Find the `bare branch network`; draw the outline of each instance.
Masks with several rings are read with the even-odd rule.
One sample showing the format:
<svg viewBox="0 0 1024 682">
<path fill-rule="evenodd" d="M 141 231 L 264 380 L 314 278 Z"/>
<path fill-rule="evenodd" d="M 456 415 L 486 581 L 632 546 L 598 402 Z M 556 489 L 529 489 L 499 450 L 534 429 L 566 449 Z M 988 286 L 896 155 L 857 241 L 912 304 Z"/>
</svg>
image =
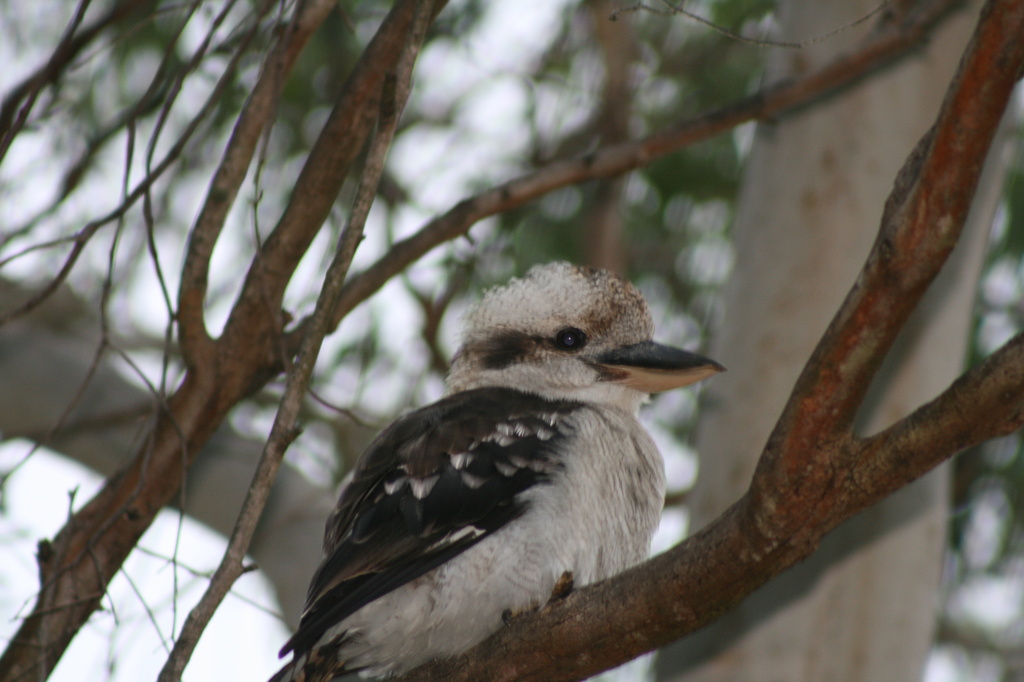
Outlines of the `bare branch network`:
<svg viewBox="0 0 1024 682">
<path fill-rule="evenodd" d="M 932 132 L 920 143 L 898 178 L 873 250 L 866 265 L 803 374 L 764 452 L 750 491 L 716 521 L 678 547 L 612 580 L 584 589 L 521 619 L 462 657 L 428 665 L 406 676 L 409 680 L 578 679 L 612 667 L 700 628 L 775 575 L 813 551 L 823 535 L 843 520 L 904 485 L 964 447 L 1019 429 L 1024 417 L 1024 339 L 1018 336 L 915 413 L 879 434 L 858 439 L 850 426 L 872 377 L 897 333 L 957 242 L 987 150 L 1024 62 L 1024 1 L 989 0 Z M 805 77 L 777 84 L 731 106 L 673 126 L 646 138 L 605 147 L 583 158 L 560 161 L 463 201 L 393 248 L 372 267 L 345 280 L 358 223 L 343 234 L 339 261 L 314 315 L 291 326 L 280 310 L 286 287 L 368 144 L 376 150 L 359 170 L 371 180 L 402 100 L 416 50 L 426 26 L 444 6 L 443 0 L 398 0 L 343 87 L 294 187 L 290 201 L 251 264 L 221 336 L 210 336 L 204 312 L 211 256 L 260 142 L 274 118 L 285 81 L 310 35 L 321 25 L 334 3 L 312 0 L 298 5 L 263 61 L 260 77 L 238 118 L 192 231 L 177 297 L 176 318 L 187 374 L 158 410 L 135 458 L 72 517 L 39 557 L 42 586 L 35 606 L 0 659 L 0 679 L 44 679 L 99 603 L 108 585 L 160 509 L 173 500 L 197 454 L 234 406 L 286 369 L 290 372 L 288 396 L 303 395 L 320 338 L 387 281 L 435 246 L 465 234 L 480 219 L 518 206 L 571 183 L 616 176 L 749 120 L 784 115 L 854 82 L 913 49 L 956 4 L 947 0 L 919 3 L 906 13 L 890 11 L 858 50 Z M 160 679 L 178 679 L 218 597 L 236 579 L 260 503 L 258 498 L 244 515 L 209 599 L 194 616 Z M 70 63 L 68 49 L 80 50 L 92 39 L 71 29 L 47 65 L 4 103 L 0 126 L 5 142 L 18 132 L 41 89 L 58 82 Z M 268 489 L 295 422 L 285 411 L 266 454 L 259 485 Z M 20 308 L 27 311 L 66 278 L 83 244 L 113 216 L 77 234 L 75 249 L 50 288 Z M 140 198 L 175 158 L 172 150 L 123 201 L 122 212 Z"/>
</svg>

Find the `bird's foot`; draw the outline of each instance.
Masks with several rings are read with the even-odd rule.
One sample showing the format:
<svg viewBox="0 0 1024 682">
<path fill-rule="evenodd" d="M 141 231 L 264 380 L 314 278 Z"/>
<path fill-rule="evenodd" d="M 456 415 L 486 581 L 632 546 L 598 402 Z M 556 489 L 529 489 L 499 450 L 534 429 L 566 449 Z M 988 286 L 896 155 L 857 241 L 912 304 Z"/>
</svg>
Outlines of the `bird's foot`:
<svg viewBox="0 0 1024 682">
<path fill-rule="evenodd" d="M 547 605 L 563 600 L 571 594 L 574 588 L 574 574 L 570 571 L 564 571 L 556 582 L 549 598 Z M 530 607 L 516 611 L 507 608 L 502 614 L 502 621 L 507 626 L 515 619 L 521 615 L 532 611 L 536 611 L 541 607 L 537 604 L 530 605 Z"/>
<path fill-rule="evenodd" d="M 574 589 L 574 574 L 570 571 L 564 571 L 554 586 L 548 603 L 562 600 L 569 596 Z"/>
<path fill-rule="evenodd" d="M 514 611 L 511 609 L 506 609 L 502 612 L 501 617 L 504 624 L 506 626 L 510 625 L 514 619 L 525 613 L 536 610 L 536 608 L 521 609 L 523 610 Z"/>
</svg>

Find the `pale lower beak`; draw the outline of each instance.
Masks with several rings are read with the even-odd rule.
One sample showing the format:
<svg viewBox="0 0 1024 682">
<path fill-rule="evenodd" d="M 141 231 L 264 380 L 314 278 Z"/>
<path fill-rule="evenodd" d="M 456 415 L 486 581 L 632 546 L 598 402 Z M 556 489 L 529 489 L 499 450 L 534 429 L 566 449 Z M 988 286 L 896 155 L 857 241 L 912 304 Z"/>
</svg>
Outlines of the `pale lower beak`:
<svg viewBox="0 0 1024 682">
<path fill-rule="evenodd" d="M 722 365 L 708 358 L 676 348 L 659 344 L 653 341 L 647 341 L 611 350 L 595 359 L 605 375 L 604 379 L 647 393 L 656 393 L 692 384 L 725 370 Z"/>
</svg>

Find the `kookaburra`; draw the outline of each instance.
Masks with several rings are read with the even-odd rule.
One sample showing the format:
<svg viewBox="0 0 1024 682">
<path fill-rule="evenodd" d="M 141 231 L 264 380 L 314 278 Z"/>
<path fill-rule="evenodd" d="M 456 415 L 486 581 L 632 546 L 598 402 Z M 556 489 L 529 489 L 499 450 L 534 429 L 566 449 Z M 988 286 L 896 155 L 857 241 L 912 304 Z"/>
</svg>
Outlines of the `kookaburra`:
<svg viewBox="0 0 1024 682">
<path fill-rule="evenodd" d="M 300 626 L 280 652 L 294 658 L 273 680 L 310 682 L 357 670 L 373 676 L 400 674 L 426 661 L 461 653 L 499 629 L 509 614 L 543 606 L 565 574 L 579 586 L 605 579 L 645 559 L 660 516 L 665 486 L 662 459 L 652 439 L 636 418 L 639 407 L 651 393 L 688 385 L 724 369 L 711 359 L 653 342 L 653 320 L 641 294 L 628 281 L 606 271 L 555 263 L 532 268 L 525 276 L 488 292 L 465 319 L 461 346 L 452 361 L 446 398 L 401 417 L 381 432 L 362 455 L 326 526 L 323 561 L 313 576 Z"/>
</svg>

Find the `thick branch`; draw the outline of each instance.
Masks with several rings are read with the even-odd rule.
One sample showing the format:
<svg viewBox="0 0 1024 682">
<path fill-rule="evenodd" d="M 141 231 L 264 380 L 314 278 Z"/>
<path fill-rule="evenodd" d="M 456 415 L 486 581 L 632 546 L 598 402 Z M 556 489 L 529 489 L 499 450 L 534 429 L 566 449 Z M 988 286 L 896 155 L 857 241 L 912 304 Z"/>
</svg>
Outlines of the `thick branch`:
<svg viewBox="0 0 1024 682">
<path fill-rule="evenodd" d="M 397 71 L 385 80 L 377 129 L 371 141 L 366 162 L 350 218 L 338 242 L 334 258 L 328 269 L 310 326 L 294 365 L 289 373 L 286 387 L 271 432 L 223 558 L 200 601 L 189 614 L 179 637 L 158 678 L 159 682 L 177 682 L 211 618 L 235 582 L 246 571 L 243 562 L 269 497 L 277 472 L 287 448 L 299 432 L 298 419 L 322 343 L 330 328 L 330 317 L 359 242 L 382 175 L 386 156 L 410 91 L 413 67 L 432 15 L 433 0 L 420 0 L 415 8 L 413 24 L 397 65 Z"/>
<path fill-rule="evenodd" d="M 850 422 L 873 375 L 897 332 L 952 248 L 965 219 L 989 145 L 1024 62 L 1024 4 L 1018 0 L 991 0 L 985 9 L 934 128 L 907 162 L 894 190 L 876 242 L 860 277 L 809 363 L 759 465 L 750 492 L 707 528 L 672 550 L 616 578 L 585 589 L 518 621 L 463 656 L 421 667 L 402 680 L 567 680 L 584 678 L 681 637 L 706 624 L 781 571 L 811 553 L 824 534 L 849 517 L 965 447 L 1011 431 L 1024 423 L 1024 339 L 1019 337 L 953 384 L 938 398 L 876 437 L 857 441 L 850 432 Z"/>
<path fill-rule="evenodd" d="M 0 660 L 0 679 L 45 678 L 88 617 L 97 607 L 106 587 L 160 509 L 174 498 L 194 457 L 236 403 L 267 382 L 281 367 L 275 315 L 267 315 L 266 302 L 281 294 L 300 253 L 293 250 L 319 228 L 327 212 L 314 224 L 283 221 L 277 244 L 263 254 L 278 268 L 269 279 L 251 278 L 232 312 L 225 335 L 216 343 L 217 361 L 192 369 L 156 419 L 151 434 L 128 467 L 107 480 L 101 490 L 71 518 L 52 543 L 40 548 L 40 570 L 43 584 L 36 604 Z M 401 48 L 411 27 L 409 21 L 386 19 L 374 42 Z M 370 124 L 380 103 L 379 95 L 351 94 L 352 82 L 340 101 L 360 110 L 370 107 Z M 360 63 L 376 58 L 393 69 L 398 56 L 368 49 Z M 378 93 L 389 71 L 362 66 L 356 72 L 371 72 Z M 415 0 L 401 0 L 391 14 L 411 13 Z M 337 190 L 327 198 L 319 195 L 317 203 L 331 207 Z M 370 87 L 366 78 L 354 77 L 357 86 Z M 311 161 L 305 176 L 314 168 L 329 170 Z M 348 137 L 351 146 L 361 148 L 362 142 Z M 310 157 L 332 156 L 317 149 Z M 308 183 L 295 194 L 311 191 Z M 306 221 L 317 217 L 305 211 Z M 331 144 L 331 139 L 321 139 L 320 144 Z"/>
<path fill-rule="evenodd" d="M 243 289 L 226 326 L 223 339 L 229 348 L 237 348 L 261 331 L 251 328 L 254 320 L 276 319 L 287 284 L 295 268 L 329 214 L 352 165 L 363 149 L 380 107 L 382 86 L 387 75 L 394 72 L 411 28 L 416 3 L 411 0 L 402 0 L 396 3 L 367 47 L 346 83 L 300 174 L 287 207 L 250 267 Z M 435 15 L 443 6 L 443 2 L 435 6 Z"/>
<path fill-rule="evenodd" d="M 220 163 L 211 182 L 205 201 L 191 233 L 179 291 L 179 331 L 183 353 L 187 364 L 194 367 L 202 358 L 208 360 L 213 347 L 205 326 L 204 306 L 208 280 L 210 258 L 229 211 L 245 178 L 259 139 L 274 115 L 284 83 L 304 45 L 324 20 L 335 4 L 326 0 L 300 3 L 300 13 L 295 16 L 265 59 L 259 78 L 239 117 Z"/>
<path fill-rule="evenodd" d="M 130 466 L 107 480 L 103 487 L 82 509 L 75 513 L 53 541 L 40 543 L 39 562 L 42 587 L 33 611 L 24 621 L 0 660 L 0 680 L 46 679 L 78 630 L 97 607 L 107 585 L 161 508 L 173 498 L 182 480 L 184 465 L 212 433 L 226 412 L 224 405 L 218 403 L 215 387 L 190 375 L 169 402 L 168 410 L 157 417 L 151 434 Z"/>
<path fill-rule="evenodd" d="M 922 406 L 909 416 L 883 431 L 861 442 L 856 453 L 856 465 L 846 469 L 850 488 L 857 491 L 866 505 L 889 494 L 905 481 L 915 479 L 943 461 L 949 451 L 955 452 L 992 438 L 1009 434 L 1024 426 L 1024 334 L 1018 334 L 989 358 L 963 375 L 936 399 Z"/>
<path fill-rule="evenodd" d="M 971 205 L 982 167 L 1024 62 L 1024 42 L 1019 39 L 1024 26 L 1024 3 L 1003 1 L 987 4 L 947 94 L 935 126 L 919 143 L 899 173 L 887 203 L 878 237 L 855 285 L 843 303 L 801 375 L 758 467 L 764 473 L 755 482 L 754 493 L 770 498 L 783 492 L 816 495 L 829 468 L 853 461 L 830 461 L 821 448 L 823 442 L 848 441 L 854 418 L 875 373 L 906 320 L 956 244 Z M 775 531 L 784 535 L 796 526 L 775 523 Z"/>
<path fill-rule="evenodd" d="M 813 551 L 815 543 L 802 536 L 781 544 L 765 542 L 761 533 L 750 524 L 751 497 L 746 496 L 705 529 L 668 552 L 610 580 L 582 590 L 517 621 L 463 657 L 424 666 L 403 678 L 402 682 L 445 680 L 571 680 L 586 677 L 671 642 L 708 624 L 766 582 Z M 888 495 L 962 449 L 1020 428 L 1024 422 L 1024 335 L 1019 335 L 979 366 L 972 369 L 934 400 L 886 431 L 862 442 L 857 466 L 842 472 L 835 497 L 843 501 L 840 512 L 819 521 L 814 531 L 816 539 L 862 509 Z M 813 509 L 803 520 L 812 523 Z M 828 451 L 838 457 L 838 449 Z"/>
</svg>

